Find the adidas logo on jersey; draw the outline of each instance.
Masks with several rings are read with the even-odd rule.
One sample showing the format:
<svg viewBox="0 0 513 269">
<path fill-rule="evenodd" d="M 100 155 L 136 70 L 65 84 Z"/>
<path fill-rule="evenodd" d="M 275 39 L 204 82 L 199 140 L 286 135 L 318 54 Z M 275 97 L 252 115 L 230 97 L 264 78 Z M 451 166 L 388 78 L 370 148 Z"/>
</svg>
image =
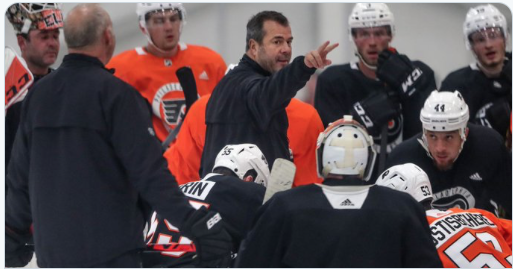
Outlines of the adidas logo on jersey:
<svg viewBox="0 0 513 269">
<path fill-rule="evenodd" d="M 469 178 L 476 181 L 481 181 L 483 180 L 479 174 L 480 173 L 474 173 L 476 174 L 472 174 Z"/>
<path fill-rule="evenodd" d="M 209 80 L 208 73 L 207 75 L 206 71 L 204 71 L 199 75 L 199 79 L 204 80 Z"/>
<path fill-rule="evenodd" d="M 355 206 L 351 201 L 350 199 L 347 199 L 343 201 L 340 205 L 341 206 Z"/>
</svg>

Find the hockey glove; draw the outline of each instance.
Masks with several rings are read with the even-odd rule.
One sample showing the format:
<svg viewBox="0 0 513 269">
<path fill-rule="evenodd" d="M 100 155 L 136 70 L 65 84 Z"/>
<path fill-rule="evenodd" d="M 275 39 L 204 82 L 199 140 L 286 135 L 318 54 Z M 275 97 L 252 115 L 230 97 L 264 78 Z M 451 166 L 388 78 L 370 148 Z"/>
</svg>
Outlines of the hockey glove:
<svg viewBox="0 0 513 269">
<path fill-rule="evenodd" d="M 508 60 L 505 61 L 501 72 L 503 76 L 507 78 L 510 83 L 511 83 L 512 79 L 512 56 L 511 52 L 509 52 L 505 55 Z"/>
<path fill-rule="evenodd" d="M 378 58 L 378 65 L 376 74 L 379 79 L 384 82 L 390 87 L 398 92 L 402 100 L 405 100 L 415 93 L 416 89 L 415 87 L 417 82 L 423 74 L 421 69 L 414 66 L 406 55 L 400 54 L 393 48 L 388 48 L 381 52 Z"/>
<path fill-rule="evenodd" d="M 208 211 L 203 207 L 201 207 L 192 214 L 184 224 L 181 230 L 184 235 L 192 239 L 196 247 L 196 251 L 198 255 L 198 262 L 197 267 L 228 267 L 231 263 L 231 259 L 232 241 L 231 237 L 223 226 L 223 222 L 220 214 L 214 211 Z"/>
<path fill-rule="evenodd" d="M 14 231 L 6 225 L 5 230 L 6 230 L 5 239 L 5 267 L 24 267 L 32 260 L 34 250 L 26 245 L 31 240 L 32 236 L 30 233 L 25 234 L 21 234 Z"/>
<path fill-rule="evenodd" d="M 503 136 L 505 136 L 509 128 L 510 120 L 511 108 L 508 102 L 504 99 L 500 99 L 492 103 L 489 103 L 480 108 L 476 114 L 475 121 L 478 124 L 494 129 L 498 132 Z"/>
<path fill-rule="evenodd" d="M 354 104 L 351 113 L 355 119 L 365 126 L 370 135 L 375 136 L 379 135 L 384 124 L 389 124 L 387 122 L 400 115 L 401 107 L 397 98 L 382 91 L 373 93 L 363 100 Z"/>
</svg>

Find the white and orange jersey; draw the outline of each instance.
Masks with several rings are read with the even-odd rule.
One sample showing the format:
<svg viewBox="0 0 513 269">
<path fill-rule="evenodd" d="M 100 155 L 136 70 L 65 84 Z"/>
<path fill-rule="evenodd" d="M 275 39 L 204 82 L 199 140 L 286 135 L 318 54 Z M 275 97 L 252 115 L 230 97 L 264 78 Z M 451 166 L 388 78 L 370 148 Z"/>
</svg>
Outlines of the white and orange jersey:
<svg viewBox="0 0 513 269">
<path fill-rule="evenodd" d="M 473 209 L 465 210 L 457 208 L 452 208 L 446 211 L 442 211 L 434 209 L 426 212 L 427 218 L 430 225 L 431 233 L 435 245 L 445 268 L 467 268 L 471 267 L 512 268 L 512 224 L 511 220 L 501 219 L 487 211 L 479 209 Z"/>
<path fill-rule="evenodd" d="M 226 64 L 219 54 L 206 47 L 179 43 L 179 49 L 176 55 L 170 58 L 162 58 L 151 54 L 141 47 L 126 51 L 112 58 L 106 68 L 115 68 L 115 75 L 135 88 L 146 98 L 152 107 L 153 117 L 153 123 L 157 136 L 161 141 L 165 140 L 171 130 L 180 122 L 185 110 L 185 101 L 181 86 L 175 73 L 179 68 L 187 66 L 192 69 L 196 82 L 198 95 L 202 96 L 211 93 L 226 71 Z"/>
</svg>

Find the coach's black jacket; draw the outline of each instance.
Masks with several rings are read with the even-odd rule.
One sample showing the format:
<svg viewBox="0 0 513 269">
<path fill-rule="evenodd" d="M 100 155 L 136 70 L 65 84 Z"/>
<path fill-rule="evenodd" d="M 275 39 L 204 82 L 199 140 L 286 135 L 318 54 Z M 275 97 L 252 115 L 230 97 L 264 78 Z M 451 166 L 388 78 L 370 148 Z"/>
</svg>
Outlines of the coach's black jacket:
<svg viewBox="0 0 513 269">
<path fill-rule="evenodd" d="M 201 163 L 201 169 L 200 173 L 204 176 L 212 171 L 216 155 L 225 146 L 229 144 L 254 143 L 259 147 L 269 162 L 270 168 L 276 158 L 290 159 L 289 145 L 287 137 L 288 121 L 285 109 L 298 90 L 305 86 L 311 75 L 315 72 L 315 68 L 308 68 L 304 63 L 304 56 L 296 57 L 293 62 L 274 74 L 265 70 L 256 62 L 245 54 L 239 64 L 224 77 L 215 88 L 207 105 L 206 114 L 207 129 L 204 148 Z"/>
<path fill-rule="evenodd" d="M 6 225 L 19 231 L 28 231 L 32 222 L 36 253 L 39 267 L 86 267 L 108 261 L 124 253 L 144 246 L 142 233 L 144 224 L 144 218 L 141 204 L 142 198 L 179 227 L 193 211 L 172 177 L 162 156 L 161 146 L 154 135 L 146 105 L 136 91 L 127 84 L 112 75 L 98 59 L 79 54 L 70 54 L 65 57 L 62 66 L 39 81 L 29 93 L 23 104 L 20 125 L 15 142 L 7 177 L 10 192 L 6 198 Z"/>
</svg>

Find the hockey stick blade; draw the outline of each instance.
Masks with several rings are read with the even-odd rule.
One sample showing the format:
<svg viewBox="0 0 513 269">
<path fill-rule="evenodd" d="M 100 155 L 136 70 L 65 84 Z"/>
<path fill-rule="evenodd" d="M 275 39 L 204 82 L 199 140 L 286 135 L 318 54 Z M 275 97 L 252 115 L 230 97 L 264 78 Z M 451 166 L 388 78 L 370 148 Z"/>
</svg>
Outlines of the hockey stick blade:
<svg viewBox="0 0 513 269">
<path fill-rule="evenodd" d="M 12 48 L 6 46 L 5 49 L 4 61 L 5 83 L 5 112 L 12 105 L 17 102 L 22 101 L 27 93 L 28 89 L 32 85 L 34 78 L 32 74 L 28 68 L 26 63 L 24 59 L 17 54 Z"/>
<path fill-rule="evenodd" d="M 170 132 L 167 138 L 163 141 L 162 145 L 165 151 L 168 147 L 176 138 L 180 129 L 181 125 L 185 119 L 188 111 L 193 104 L 198 99 L 197 88 L 195 80 L 194 75 L 190 67 L 185 66 L 180 68 L 176 71 L 176 75 L 181 85 L 184 95 L 186 108 L 185 113 L 179 124 L 175 128 L 174 130 Z"/>
<path fill-rule="evenodd" d="M 264 197 L 263 203 L 267 202 L 272 196 L 278 192 L 284 191 L 290 189 L 292 185 L 296 171 L 296 168 L 293 162 L 281 158 L 275 160 L 268 182 L 266 190 Z"/>
</svg>

